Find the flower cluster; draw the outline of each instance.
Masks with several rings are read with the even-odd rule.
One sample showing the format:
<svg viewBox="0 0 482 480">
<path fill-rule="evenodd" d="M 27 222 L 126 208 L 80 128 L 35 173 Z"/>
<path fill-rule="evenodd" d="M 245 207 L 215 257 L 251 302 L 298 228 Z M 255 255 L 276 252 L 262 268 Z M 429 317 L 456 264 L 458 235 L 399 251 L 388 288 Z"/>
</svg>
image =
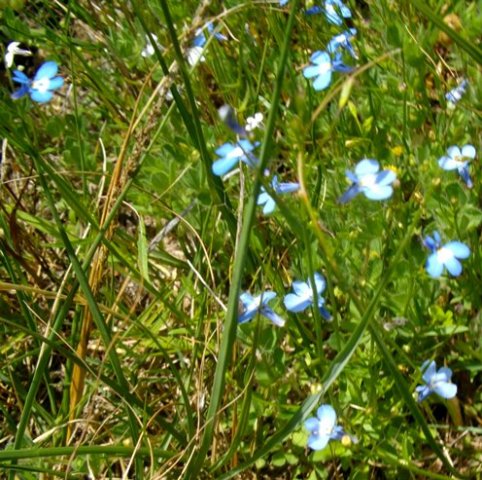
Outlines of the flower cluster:
<svg viewBox="0 0 482 480">
<path fill-rule="evenodd" d="M 238 323 L 244 323 L 254 317 L 257 312 L 268 318 L 277 326 L 282 326 L 278 316 L 272 317 L 271 313 L 266 314 L 266 310 L 261 310 L 266 308 L 266 302 L 272 299 L 276 296 L 276 292 L 267 291 L 258 296 L 253 298 L 249 293 L 243 293 L 240 298 L 243 308 L 238 319 Z M 314 304 L 314 291 L 310 284 L 310 280 L 307 282 L 295 281 L 292 286 L 295 293 L 289 293 L 284 298 L 284 304 L 287 310 L 294 313 L 302 312 Z M 325 280 L 321 274 L 315 272 L 314 278 L 318 309 L 323 317 L 327 320 L 331 320 L 331 314 L 324 308 L 325 301 L 321 294 L 322 294 L 325 288 L 326 284 Z"/>
</svg>

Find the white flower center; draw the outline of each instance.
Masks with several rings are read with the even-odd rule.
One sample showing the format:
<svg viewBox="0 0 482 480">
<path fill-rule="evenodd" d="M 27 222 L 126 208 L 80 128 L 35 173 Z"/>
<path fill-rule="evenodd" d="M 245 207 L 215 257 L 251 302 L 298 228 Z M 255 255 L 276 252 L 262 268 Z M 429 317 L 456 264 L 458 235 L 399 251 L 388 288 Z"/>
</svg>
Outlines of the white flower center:
<svg viewBox="0 0 482 480">
<path fill-rule="evenodd" d="M 440 262 L 442 263 L 446 263 L 446 262 L 454 257 L 454 255 L 452 251 L 444 247 L 441 248 L 437 250 L 437 257 Z"/>
<path fill-rule="evenodd" d="M 370 189 L 376 186 L 376 178 L 377 178 L 376 174 L 368 174 L 363 176 L 363 177 L 359 179 L 359 186 L 361 187 Z"/>
<path fill-rule="evenodd" d="M 32 89 L 37 90 L 42 93 L 44 93 L 49 90 L 50 83 L 50 79 L 48 78 L 42 78 L 32 83 Z"/>
<path fill-rule="evenodd" d="M 226 157 L 229 158 L 238 158 L 244 156 L 245 154 L 242 148 L 238 146 L 239 147 L 234 148 L 231 152 L 228 153 Z"/>
</svg>

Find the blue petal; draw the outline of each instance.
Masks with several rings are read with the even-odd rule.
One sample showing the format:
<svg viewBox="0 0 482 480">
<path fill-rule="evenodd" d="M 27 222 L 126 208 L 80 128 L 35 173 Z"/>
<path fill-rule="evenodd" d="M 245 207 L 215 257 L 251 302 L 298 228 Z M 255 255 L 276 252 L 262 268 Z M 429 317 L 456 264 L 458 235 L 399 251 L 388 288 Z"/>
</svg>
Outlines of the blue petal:
<svg viewBox="0 0 482 480">
<path fill-rule="evenodd" d="M 311 435 L 308 440 L 308 447 L 312 449 L 313 450 L 321 450 L 325 448 L 328 443 L 330 439 L 328 435 Z"/>
<path fill-rule="evenodd" d="M 303 311 L 312 304 L 312 299 L 295 295 L 290 293 L 284 297 L 284 304 L 287 310 L 296 313 Z"/>
<path fill-rule="evenodd" d="M 393 183 L 396 179 L 396 173 L 392 170 L 384 170 L 378 174 L 376 178 L 376 183 L 381 186 L 389 185 Z"/>
<path fill-rule="evenodd" d="M 299 183 L 281 183 L 279 184 L 278 184 L 276 190 L 275 188 L 276 193 L 281 194 L 290 193 L 298 191 L 300 187 Z"/>
<path fill-rule="evenodd" d="M 470 255 L 470 250 L 468 246 L 461 242 L 457 241 L 452 241 L 443 246 L 448 249 L 453 253 L 455 257 L 461 259 L 465 259 L 469 257 Z"/>
<path fill-rule="evenodd" d="M 52 61 L 48 61 L 43 64 L 38 70 L 35 75 L 34 80 L 35 81 L 37 81 L 41 79 L 46 77 L 50 79 L 56 75 L 58 71 L 58 66 L 56 62 Z"/>
<path fill-rule="evenodd" d="M 317 416 L 320 422 L 320 430 L 323 431 L 331 432 L 335 426 L 337 417 L 336 413 L 334 409 L 331 405 L 326 404 L 320 406 L 317 410 Z"/>
<path fill-rule="evenodd" d="M 460 164 L 460 161 L 459 161 L 447 156 L 446 156 L 439 158 L 438 163 L 439 165 L 443 170 L 448 171 L 454 170 L 458 168 Z"/>
<path fill-rule="evenodd" d="M 366 197 L 372 200 L 383 200 L 387 199 L 392 196 L 393 192 L 393 188 L 390 186 L 381 186 L 375 185 L 369 189 L 363 189 L 363 193 L 364 193 Z"/>
<path fill-rule="evenodd" d="M 357 195 L 360 193 L 360 189 L 358 185 L 354 184 L 350 187 L 349 187 L 347 191 L 338 199 L 338 203 L 344 204 L 351 200 Z"/>
<path fill-rule="evenodd" d="M 303 71 L 303 76 L 308 79 L 316 76 L 319 75 L 320 70 L 319 66 L 315 66 L 312 65 L 305 67 Z"/>
<path fill-rule="evenodd" d="M 325 320 L 329 321 L 333 318 L 332 317 L 329 311 L 324 307 L 319 305 L 319 311 L 321 315 Z"/>
<path fill-rule="evenodd" d="M 317 65 L 328 64 L 332 65 L 331 64 L 331 58 L 328 52 L 324 51 L 315 51 L 311 56 L 309 61 Z"/>
<path fill-rule="evenodd" d="M 285 324 L 285 320 L 274 312 L 271 308 L 265 306 L 261 309 L 260 313 L 270 320 L 273 324 L 279 327 L 283 327 Z"/>
<path fill-rule="evenodd" d="M 63 77 L 55 77 L 50 80 L 48 89 L 51 90 L 55 90 L 62 87 L 64 83 L 64 81 Z"/>
<path fill-rule="evenodd" d="M 212 165 L 212 171 L 215 175 L 220 176 L 224 175 L 235 167 L 239 161 L 238 156 L 233 158 L 222 158 L 216 161 Z"/>
<path fill-rule="evenodd" d="M 444 264 L 445 266 L 449 272 L 452 276 L 458 276 L 461 274 L 462 270 L 462 266 L 460 262 L 454 257 L 452 257 L 445 260 Z"/>
<path fill-rule="evenodd" d="M 447 149 L 448 156 L 449 156 L 453 158 L 462 156 L 460 148 L 457 146 L 452 146 Z"/>
<path fill-rule="evenodd" d="M 355 170 L 355 174 L 359 177 L 371 174 L 376 174 L 379 170 L 379 163 L 377 160 L 371 159 L 363 159 L 356 165 Z"/>
<path fill-rule="evenodd" d="M 248 292 L 243 292 L 240 296 L 240 301 L 244 304 L 242 305 L 246 308 L 250 305 L 255 301 L 253 296 Z"/>
<path fill-rule="evenodd" d="M 452 374 L 452 370 L 449 368 L 445 367 L 441 367 L 438 371 L 437 373 L 446 381 L 448 382 L 451 380 Z"/>
<path fill-rule="evenodd" d="M 425 385 L 423 386 L 418 386 L 417 385 L 416 390 L 418 393 L 418 402 L 420 402 L 422 401 L 429 396 L 432 392 L 429 388 L 429 387 Z"/>
<path fill-rule="evenodd" d="M 313 7 L 306 9 L 305 14 L 308 15 L 313 15 L 317 14 L 322 13 L 323 10 L 322 9 L 320 6 L 313 6 Z"/>
<path fill-rule="evenodd" d="M 29 92 L 29 88 L 28 85 L 22 85 L 20 88 L 11 94 L 11 98 L 15 100 L 16 100 L 24 96 Z"/>
<path fill-rule="evenodd" d="M 41 92 L 37 90 L 32 90 L 30 93 L 30 97 L 35 101 L 39 103 L 45 103 L 51 100 L 54 94 L 50 91 Z"/>
<path fill-rule="evenodd" d="M 233 144 L 229 143 L 225 143 L 216 149 L 215 152 L 217 155 L 223 157 L 229 154 L 230 152 L 236 148 Z"/>
<path fill-rule="evenodd" d="M 430 255 L 426 263 L 425 267 L 427 272 L 431 277 L 436 278 L 440 277 L 442 275 L 443 269 L 443 264 L 439 261 L 437 253 L 435 252 Z"/>
<path fill-rule="evenodd" d="M 421 367 L 422 375 L 423 380 L 428 384 L 436 373 L 436 362 L 434 361 L 427 360 L 425 361 L 424 361 Z"/>
<path fill-rule="evenodd" d="M 325 290 L 326 286 L 326 282 L 324 278 L 320 273 L 316 272 L 314 275 L 315 283 L 316 290 L 318 294 L 320 294 Z"/>
<path fill-rule="evenodd" d="M 276 207 L 276 203 L 275 201 L 272 197 L 268 196 L 263 209 L 263 214 L 267 215 L 272 214 Z"/>
<path fill-rule="evenodd" d="M 276 292 L 272 291 L 266 291 L 261 294 L 262 298 L 262 305 L 266 305 L 266 304 L 277 296 Z"/>
<path fill-rule="evenodd" d="M 462 166 L 464 167 L 460 167 L 459 166 L 458 171 L 459 174 L 466 184 L 468 188 L 472 188 L 473 187 L 473 183 L 471 178 L 470 175 L 467 165 Z"/>
<path fill-rule="evenodd" d="M 318 419 L 314 417 L 310 417 L 304 422 L 304 426 L 307 430 L 311 432 L 314 431 L 318 431 L 319 421 Z"/>
<path fill-rule="evenodd" d="M 457 393 L 457 385 L 456 385 L 452 383 L 444 382 L 440 382 L 435 386 L 434 387 L 433 391 L 443 398 L 448 399 L 455 397 Z"/>
<path fill-rule="evenodd" d="M 22 72 L 18 70 L 14 70 L 12 80 L 17 83 L 26 84 L 28 85 L 31 82 L 27 75 Z"/>
<path fill-rule="evenodd" d="M 293 281 L 292 287 L 296 295 L 301 296 L 308 296 L 312 295 L 312 290 L 310 285 L 306 282 L 299 281 L 295 281 L 294 283 Z"/>
<path fill-rule="evenodd" d="M 320 75 L 316 79 L 313 83 L 313 87 L 316 91 L 320 91 L 323 90 L 328 87 L 331 81 L 332 76 L 332 72 L 333 71 L 329 70 Z"/>
<path fill-rule="evenodd" d="M 469 158 L 474 159 L 476 155 L 476 151 L 474 146 L 469 144 L 463 147 L 461 152 L 463 157 L 465 158 Z"/>
</svg>

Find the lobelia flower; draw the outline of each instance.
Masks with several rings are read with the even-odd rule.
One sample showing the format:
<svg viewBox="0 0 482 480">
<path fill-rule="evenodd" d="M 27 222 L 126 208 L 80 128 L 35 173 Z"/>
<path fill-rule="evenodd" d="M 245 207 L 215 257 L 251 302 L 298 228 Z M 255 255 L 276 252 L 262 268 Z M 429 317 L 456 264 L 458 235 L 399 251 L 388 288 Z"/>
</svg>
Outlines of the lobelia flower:
<svg viewBox="0 0 482 480">
<path fill-rule="evenodd" d="M 350 9 L 344 4 L 342 0 L 325 0 L 324 5 L 324 12 L 327 19 L 330 23 L 337 25 L 341 25 L 344 18 L 351 18 L 352 15 Z"/>
<path fill-rule="evenodd" d="M 325 448 L 330 440 L 341 440 L 346 434 L 341 426 L 336 424 L 337 417 L 335 411 L 331 405 L 323 404 L 317 410 L 316 417 L 312 417 L 307 419 L 304 424 L 305 428 L 311 433 L 308 440 L 308 447 L 314 450 L 321 450 Z"/>
<path fill-rule="evenodd" d="M 275 325 L 281 327 L 285 325 L 285 320 L 278 315 L 267 305 L 269 301 L 276 297 L 276 293 L 272 291 L 266 291 L 254 298 L 249 292 L 245 292 L 240 295 L 240 299 L 243 309 L 238 318 L 238 323 L 240 324 L 245 323 L 251 320 L 259 313 L 267 318 Z"/>
<path fill-rule="evenodd" d="M 438 161 L 440 167 L 445 171 L 457 170 L 469 189 L 473 187 L 473 183 L 470 176 L 468 167 L 470 160 L 474 159 L 476 155 L 475 147 L 469 144 L 462 147 L 462 150 L 457 146 L 452 146 L 447 149 L 447 156 L 441 157 Z"/>
<path fill-rule="evenodd" d="M 310 279 L 306 282 L 298 281 L 293 282 L 292 286 L 294 293 L 287 294 L 284 299 L 284 304 L 287 310 L 296 313 L 301 312 L 313 304 L 314 300 L 314 294 Z M 324 277 L 319 273 L 315 273 L 314 276 L 316 292 L 317 292 L 318 307 L 321 315 L 327 320 L 331 320 L 331 314 L 324 308 L 325 301 L 321 294 L 322 294 L 326 287 L 326 283 Z"/>
<path fill-rule="evenodd" d="M 246 129 L 238 123 L 235 114 L 234 110 L 230 105 L 225 104 L 218 109 L 218 114 L 220 118 L 225 124 L 229 128 L 238 135 L 243 136 L 247 135 Z"/>
<path fill-rule="evenodd" d="M 336 54 L 338 52 L 342 49 L 347 50 L 352 57 L 356 59 L 357 55 L 351 43 L 351 39 L 356 35 L 357 31 L 355 28 L 351 28 L 340 34 L 336 35 L 332 38 L 328 44 L 327 51 L 332 54 Z"/>
<path fill-rule="evenodd" d="M 439 233 L 435 231 L 432 236 L 426 236 L 423 240 L 423 244 L 432 252 L 427 260 L 425 268 L 430 277 L 437 278 L 441 276 L 445 267 L 452 276 L 457 276 L 461 274 L 462 270 L 462 265 L 458 259 L 465 259 L 469 257 L 470 253 L 469 247 L 463 243 L 458 241 L 453 241 L 449 242 L 443 246 L 441 246 L 441 238 Z"/>
<path fill-rule="evenodd" d="M 277 176 L 273 176 L 271 183 L 271 187 L 277 195 L 295 192 L 299 190 L 299 183 L 279 183 Z M 276 202 L 269 194 L 264 187 L 261 187 L 261 192 L 257 199 L 257 205 L 264 205 L 263 212 L 265 215 L 273 212 L 276 206 Z"/>
<path fill-rule="evenodd" d="M 253 144 L 248 140 L 242 139 L 234 144 L 229 142 L 224 144 L 215 151 L 216 154 L 221 157 L 212 164 L 212 170 L 215 175 L 222 176 L 234 168 L 239 161 L 245 162 L 248 166 L 253 167 L 257 165 L 258 160 L 251 152 L 259 145 L 259 141 Z"/>
<path fill-rule="evenodd" d="M 350 171 L 346 171 L 346 176 L 353 183 L 346 192 L 339 198 L 338 202 L 343 204 L 349 201 L 361 192 L 368 198 L 372 200 L 383 200 L 389 198 L 393 193 L 393 188 L 391 184 L 396 180 L 396 173 L 390 169 L 379 171 L 380 166 L 377 160 L 370 159 L 363 159 L 356 165 L 354 173 Z"/>
<path fill-rule="evenodd" d="M 212 22 L 208 22 L 204 27 L 197 30 L 193 42 L 193 46 L 198 47 L 203 47 L 207 43 L 207 39 L 205 34 L 204 29 L 207 29 L 209 35 L 213 35 L 217 39 L 220 41 L 225 41 L 229 39 L 224 35 L 219 32 L 214 33 L 215 28 Z"/>
<path fill-rule="evenodd" d="M 417 386 L 416 391 L 418 394 L 418 401 L 420 402 L 433 393 L 435 393 L 445 399 L 450 399 L 456 396 L 457 392 L 457 385 L 451 383 L 452 370 L 443 366 L 437 371 L 436 366 L 436 362 L 427 360 L 422 365 L 421 369 L 423 373 L 422 378 L 426 385 Z"/>
<path fill-rule="evenodd" d="M 342 61 L 340 53 L 336 53 L 333 60 L 328 52 L 324 51 L 315 51 L 310 58 L 310 62 L 314 65 L 309 65 L 303 69 L 303 76 L 308 79 L 316 77 L 313 83 L 313 88 L 318 91 L 326 89 L 329 85 L 331 83 L 332 73 L 334 71 L 345 73 L 352 72 L 353 68 L 346 65 Z"/>
<path fill-rule="evenodd" d="M 466 90 L 469 84 L 468 80 L 464 79 L 461 82 L 458 86 L 446 93 L 445 97 L 448 102 L 454 107 L 456 103 L 458 103 L 462 97 Z"/>
<path fill-rule="evenodd" d="M 53 96 L 53 91 L 59 88 L 63 85 L 64 81 L 62 77 L 56 76 L 58 71 L 58 66 L 56 62 L 48 61 L 43 64 L 37 71 L 32 81 L 22 72 L 14 69 L 13 76 L 13 81 L 21 84 L 21 87 L 11 95 L 11 98 L 16 99 L 20 98 L 28 93 L 31 99 L 39 103 L 45 103 L 51 100 Z"/>
<path fill-rule="evenodd" d="M 21 43 L 15 41 L 9 43 L 7 47 L 5 52 L 4 59 L 5 67 L 8 69 L 12 67 L 14 63 L 14 57 L 17 55 L 26 57 L 28 56 L 32 56 L 32 52 L 28 49 L 24 49 L 20 47 Z"/>
</svg>

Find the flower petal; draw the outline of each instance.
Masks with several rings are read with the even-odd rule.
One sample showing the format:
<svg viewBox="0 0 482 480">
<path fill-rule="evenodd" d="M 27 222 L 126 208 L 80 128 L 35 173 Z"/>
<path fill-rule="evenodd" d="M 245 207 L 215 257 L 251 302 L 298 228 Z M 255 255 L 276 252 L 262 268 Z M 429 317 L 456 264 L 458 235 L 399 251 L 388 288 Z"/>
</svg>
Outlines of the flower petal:
<svg viewBox="0 0 482 480">
<path fill-rule="evenodd" d="M 323 90 L 328 87 L 331 81 L 332 74 L 332 70 L 328 70 L 323 73 L 323 74 L 319 75 L 313 83 L 313 87 L 316 91 L 320 91 Z"/>
<path fill-rule="evenodd" d="M 46 77 L 50 79 L 56 75 L 58 71 L 58 66 L 56 62 L 52 61 L 47 61 L 49 62 L 46 62 L 39 68 L 34 77 L 34 81 L 38 81 L 39 80 Z"/>
<path fill-rule="evenodd" d="M 378 174 L 376 178 L 376 183 L 381 186 L 384 186 L 392 184 L 396 179 L 396 173 L 392 170 L 384 170 Z"/>
<path fill-rule="evenodd" d="M 312 304 L 312 299 L 296 295 L 290 293 L 285 296 L 283 301 L 286 308 L 289 311 L 296 313 L 303 311 Z"/>
<path fill-rule="evenodd" d="M 447 171 L 451 171 L 459 168 L 461 162 L 450 157 L 446 156 L 442 157 L 438 160 L 439 167 L 440 166 L 443 170 Z"/>
<path fill-rule="evenodd" d="M 45 103 L 49 101 L 53 98 L 53 93 L 50 91 L 41 92 L 37 90 L 32 90 L 30 93 L 31 99 L 39 103 Z"/>
<path fill-rule="evenodd" d="M 434 361 L 427 360 L 425 361 L 424 361 L 421 367 L 422 375 L 423 380 L 428 384 L 436 373 L 436 362 Z"/>
<path fill-rule="evenodd" d="M 55 77 L 49 81 L 49 90 L 55 90 L 62 87 L 64 83 L 64 78 L 62 77 Z"/>
<path fill-rule="evenodd" d="M 368 189 L 366 187 L 363 191 L 366 197 L 372 200 L 383 200 L 387 199 L 392 196 L 393 192 L 393 188 L 390 186 L 384 186 L 374 185 Z"/>
<path fill-rule="evenodd" d="M 433 389 L 435 393 L 436 393 L 443 398 L 448 399 L 455 397 L 457 393 L 457 385 L 447 382 L 439 382 L 439 383 L 435 385 Z"/>
<path fill-rule="evenodd" d="M 299 281 L 295 281 L 294 283 L 293 281 L 292 287 L 296 295 L 305 297 L 311 297 L 312 293 L 312 290 L 310 285 L 306 282 Z"/>
<path fill-rule="evenodd" d="M 462 147 L 462 148 L 461 152 L 463 157 L 468 158 L 474 159 L 476 155 L 476 151 L 474 146 L 469 144 Z"/>
<path fill-rule="evenodd" d="M 321 406 L 317 410 L 317 416 L 320 421 L 319 427 L 319 431 L 324 432 L 331 432 L 335 426 L 337 417 L 336 413 L 334 409 L 331 405 L 326 404 Z"/>
<path fill-rule="evenodd" d="M 462 270 L 462 266 L 460 262 L 454 257 L 449 257 L 451 258 L 447 258 L 444 264 L 447 269 L 452 276 L 458 276 L 461 274 Z"/>
<path fill-rule="evenodd" d="M 452 146 L 447 149 L 448 156 L 452 157 L 453 158 L 457 157 L 461 157 L 461 152 L 459 147 L 457 146 Z"/>
<path fill-rule="evenodd" d="M 308 79 L 316 76 L 320 74 L 320 70 L 319 66 L 313 65 L 312 65 L 305 67 L 303 70 L 303 76 Z"/>
<path fill-rule="evenodd" d="M 438 257 L 437 252 L 431 254 L 427 260 L 426 265 L 425 267 L 427 272 L 431 277 L 436 278 L 440 277 L 442 275 L 443 269 L 443 264 L 439 261 Z"/>
<path fill-rule="evenodd" d="M 325 448 L 328 443 L 330 439 L 328 435 L 311 435 L 308 440 L 308 447 L 312 449 L 313 450 L 321 450 Z"/>
<path fill-rule="evenodd" d="M 378 161 L 373 159 L 363 159 L 355 166 L 355 173 L 357 177 L 366 176 L 364 175 L 374 174 L 378 172 L 380 167 Z"/>
<path fill-rule="evenodd" d="M 215 161 L 212 165 L 212 171 L 215 175 L 220 176 L 224 175 L 234 168 L 239 161 L 238 156 L 233 158 L 222 158 Z"/>
<path fill-rule="evenodd" d="M 339 197 L 338 202 L 342 204 L 346 203 L 351 200 L 357 195 L 360 193 L 360 189 L 358 185 L 354 184 L 350 187 Z"/>
<path fill-rule="evenodd" d="M 324 278 L 320 273 L 316 272 L 314 275 L 315 283 L 316 290 L 319 295 L 325 290 L 326 286 L 326 282 Z"/>
<path fill-rule="evenodd" d="M 270 320 L 273 324 L 279 327 L 283 327 L 285 324 L 285 320 L 277 314 L 270 308 L 264 305 L 260 311 L 260 313 Z"/>
<path fill-rule="evenodd" d="M 470 250 L 468 246 L 461 242 L 457 241 L 452 241 L 447 243 L 444 247 L 450 250 L 456 258 L 463 259 L 468 258 L 470 255 Z"/>
<path fill-rule="evenodd" d="M 304 426 L 307 430 L 311 432 L 316 431 L 318 430 L 319 422 L 319 420 L 318 419 L 314 417 L 310 417 L 304 422 Z"/>
</svg>

